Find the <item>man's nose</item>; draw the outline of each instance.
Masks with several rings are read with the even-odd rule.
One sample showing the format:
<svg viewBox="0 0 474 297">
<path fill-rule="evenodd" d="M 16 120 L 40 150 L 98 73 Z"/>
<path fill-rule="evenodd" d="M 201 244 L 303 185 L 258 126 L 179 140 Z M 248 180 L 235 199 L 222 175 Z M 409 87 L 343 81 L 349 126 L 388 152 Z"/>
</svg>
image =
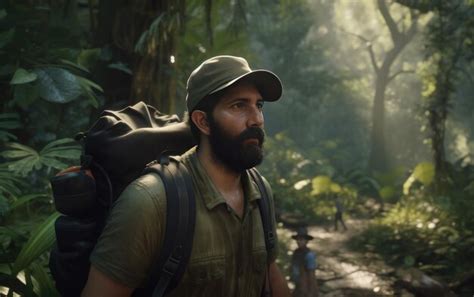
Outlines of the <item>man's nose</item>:
<svg viewBox="0 0 474 297">
<path fill-rule="evenodd" d="M 264 118 L 263 113 L 261 109 L 257 107 L 253 107 L 250 112 L 248 123 L 250 127 L 251 126 L 263 127 L 264 122 Z"/>
</svg>

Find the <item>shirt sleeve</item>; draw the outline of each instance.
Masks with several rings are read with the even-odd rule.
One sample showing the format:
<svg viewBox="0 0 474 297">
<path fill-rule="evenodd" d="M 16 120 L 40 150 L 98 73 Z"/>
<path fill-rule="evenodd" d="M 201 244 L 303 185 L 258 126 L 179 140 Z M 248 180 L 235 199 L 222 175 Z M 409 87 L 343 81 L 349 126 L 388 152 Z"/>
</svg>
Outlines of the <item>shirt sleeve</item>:
<svg viewBox="0 0 474 297">
<path fill-rule="evenodd" d="M 305 260 L 305 268 L 308 270 L 315 270 L 317 266 L 316 261 L 316 255 L 314 252 L 310 251 L 311 252 L 306 253 Z"/>
<path fill-rule="evenodd" d="M 166 203 L 164 186 L 160 178 L 153 173 L 140 178 L 129 185 L 120 196 L 113 206 L 104 229 L 90 257 L 91 264 L 97 269 L 114 280 L 130 288 L 137 288 L 145 285 L 151 266 L 160 250 L 160 244 L 163 239 L 165 219 Z"/>
</svg>

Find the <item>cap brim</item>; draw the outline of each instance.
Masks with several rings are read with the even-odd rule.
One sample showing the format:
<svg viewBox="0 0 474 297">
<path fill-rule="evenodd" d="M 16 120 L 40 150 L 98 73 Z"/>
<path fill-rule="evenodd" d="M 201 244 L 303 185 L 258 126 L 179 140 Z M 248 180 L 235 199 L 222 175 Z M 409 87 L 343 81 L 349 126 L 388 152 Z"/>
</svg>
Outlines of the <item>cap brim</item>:
<svg viewBox="0 0 474 297">
<path fill-rule="evenodd" d="M 208 94 L 212 94 L 226 88 L 234 84 L 239 81 L 243 80 L 248 81 L 254 83 L 257 88 L 261 94 L 264 101 L 276 101 L 280 99 L 282 94 L 282 84 L 279 78 L 275 74 L 270 71 L 266 70 L 253 70 L 230 81 L 220 86 Z"/>
</svg>

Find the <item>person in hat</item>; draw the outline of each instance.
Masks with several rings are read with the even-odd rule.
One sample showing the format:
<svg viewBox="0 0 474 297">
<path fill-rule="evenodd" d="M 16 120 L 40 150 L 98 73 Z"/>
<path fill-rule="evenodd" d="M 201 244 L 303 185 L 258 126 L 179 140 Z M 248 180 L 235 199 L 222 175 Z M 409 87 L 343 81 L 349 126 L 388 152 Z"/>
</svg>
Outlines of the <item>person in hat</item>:
<svg viewBox="0 0 474 297">
<path fill-rule="evenodd" d="M 257 202 L 260 197 L 260 192 L 247 170 L 261 163 L 263 158 L 264 128 L 263 106 L 265 102 L 277 101 L 282 96 L 282 84 L 275 74 L 267 70 L 252 70 L 246 60 L 241 57 L 222 55 L 206 60 L 190 74 L 187 84 L 186 102 L 190 128 L 197 141 L 197 145 L 178 158 L 188 170 L 192 178 L 196 200 L 196 221 L 191 256 L 183 277 L 177 285 L 167 296 L 239 296 L 246 297 L 261 296 L 265 287 L 274 296 L 291 296 L 286 280 L 276 264 L 277 250 L 276 246 L 267 253 L 261 218 Z M 88 280 L 81 296 L 128 296 L 146 283 L 155 256 L 159 250 L 165 227 L 166 198 L 163 183 L 158 175 L 151 173 L 139 178 L 126 188 L 112 209 L 106 225 L 90 257 L 91 267 Z M 274 207 L 270 186 L 265 179 L 266 190 L 270 195 L 270 215 L 272 219 L 273 234 L 276 234 Z"/>
<path fill-rule="evenodd" d="M 298 229 L 296 234 L 291 237 L 296 240 L 298 248 L 293 252 L 290 269 L 291 280 L 294 282 L 295 286 L 293 293 L 293 297 L 314 297 L 318 296 L 318 287 L 315 272 L 317 266 L 316 261 L 316 254 L 307 247 L 308 242 L 313 239 L 313 236 L 309 235 L 306 228 L 302 227 Z"/>
</svg>

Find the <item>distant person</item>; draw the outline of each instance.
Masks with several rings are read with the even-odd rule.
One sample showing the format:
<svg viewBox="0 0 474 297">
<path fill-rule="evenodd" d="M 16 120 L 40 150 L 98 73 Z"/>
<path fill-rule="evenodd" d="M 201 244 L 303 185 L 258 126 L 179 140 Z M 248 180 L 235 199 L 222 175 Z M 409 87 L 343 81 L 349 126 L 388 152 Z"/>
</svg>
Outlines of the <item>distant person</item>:
<svg viewBox="0 0 474 297">
<path fill-rule="evenodd" d="M 339 230 L 338 229 L 338 222 L 340 222 L 346 232 L 347 228 L 344 222 L 343 217 L 343 212 L 344 210 L 342 200 L 340 196 L 338 195 L 336 195 L 335 202 L 336 213 L 335 214 L 335 219 L 334 223 L 335 227 L 335 231 Z"/>
<path fill-rule="evenodd" d="M 295 284 L 295 288 L 293 292 L 293 297 L 315 297 L 319 296 L 317 282 L 315 272 L 317 265 L 315 252 L 311 250 L 307 247 L 308 242 L 313 239 L 313 236 L 309 235 L 306 228 L 303 227 L 298 229 L 296 234 L 291 237 L 296 240 L 298 247 L 293 253 L 291 263 L 291 279 Z"/>
</svg>

